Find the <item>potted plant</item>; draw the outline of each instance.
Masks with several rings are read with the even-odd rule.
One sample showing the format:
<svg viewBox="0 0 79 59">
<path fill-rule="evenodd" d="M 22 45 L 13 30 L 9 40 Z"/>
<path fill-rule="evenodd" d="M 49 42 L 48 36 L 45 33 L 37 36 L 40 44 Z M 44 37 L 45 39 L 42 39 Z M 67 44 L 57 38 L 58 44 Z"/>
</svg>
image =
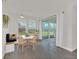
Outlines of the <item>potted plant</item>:
<svg viewBox="0 0 79 59">
<path fill-rule="evenodd" d="M 9 18 L 9 16 L 4 14 L 3 17 L 3 26 L 8 26 Z"/>
</svg>

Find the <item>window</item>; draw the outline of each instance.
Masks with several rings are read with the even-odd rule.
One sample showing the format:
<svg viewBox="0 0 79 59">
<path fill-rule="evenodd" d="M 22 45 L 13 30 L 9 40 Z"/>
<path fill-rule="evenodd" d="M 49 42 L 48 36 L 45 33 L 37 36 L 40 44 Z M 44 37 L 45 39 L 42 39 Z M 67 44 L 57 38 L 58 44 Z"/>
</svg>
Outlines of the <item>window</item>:
<svg viewBox="0 0 79 59">
<path fill-rule="evenodd" d="M 35 29 L 36 27 L 36 22 L 34 21 L 29 21 L 28 25 L 29 29 Z"/>
<path fill-rule="evenodd" d="M 26 35 L 27 36 L 33 34 L 40 32 L 39 31 L 37 28 L 37 22 L 33 20 L 24 21 L 22 20 L 20 21 L 18 21 L 18 26 L 19 24 L 18 28 L 19 26 L 19 35 Z"/>
</svg>

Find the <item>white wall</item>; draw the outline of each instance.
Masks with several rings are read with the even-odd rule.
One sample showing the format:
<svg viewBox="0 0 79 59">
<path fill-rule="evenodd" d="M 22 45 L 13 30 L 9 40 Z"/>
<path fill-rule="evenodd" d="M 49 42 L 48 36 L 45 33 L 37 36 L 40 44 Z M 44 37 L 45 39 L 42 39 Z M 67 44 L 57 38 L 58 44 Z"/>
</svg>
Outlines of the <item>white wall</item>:
<svg viewBox="0 0 79 59">
<path fill-rule="evenodd" d="M 8 31 L 10 34 L 16 34 L 17 37 L 18 35 L 18 27 L 17 20 L 17 16 L 13 14 L 9 14 L 10 20 L 9 19 Z"/>
<path fill-rule="evenodd" d="M 75 5 L 73 5 L 72 10 L 73 8 L 72 12 L 73 10 L 72 17 L 73 17 L 72 20 L 72 48 L 75 49 L 77 48 L 77 6 Z"/>
<path fill-rule="evenodd" d="M 76 4 L 72 3 L 68 4 L 68 6 L 64 7 L 63 8 L 64 14 L 64 18 L 63 18 L 62 13 L 62 10 L 58 11 L 61 12 L 57 14 L 57 26 L 58 24 L 57 29 L 57 38 L 56 45 L 65 49 L 69 50 L 70 51 L 75 51 L 73 50 L 77 49 L 77 31 L 76 33 L 77 29 L 77 26 L 76 28 L 77 25 L 76 26 L 77 23 L 76 10 Z M 73 9 L 74 4 L 75 6 Z M 62 18 L 64 19 L 62 21 Z"/>
</svg>

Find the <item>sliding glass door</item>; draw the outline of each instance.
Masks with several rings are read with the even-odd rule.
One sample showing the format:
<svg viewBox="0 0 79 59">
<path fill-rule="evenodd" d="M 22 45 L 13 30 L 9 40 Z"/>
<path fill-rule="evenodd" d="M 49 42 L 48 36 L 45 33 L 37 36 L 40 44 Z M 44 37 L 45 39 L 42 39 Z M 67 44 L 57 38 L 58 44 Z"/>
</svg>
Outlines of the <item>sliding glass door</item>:
<svg viewBox="0 0 79 59">
<path fill-rule="evenodd" d="M 49 38 L 49 26 L 48 21 L 43 21 L 42 24 L 42 38 L 47 39 Z"/>
<path fill-rule="evenodd" d="M 56 36 L 56 19 L 52 20 L 54 19 L 50 20 L 48 20 L 42 21 L 42 38 L 44 39 L 55 38 Z"/>
<path fill-rule="evenodd" d="M 55 38 L 56 36 L 56 23 L 50 22 L 49 23 L 49 38 Z"/>
</svg>

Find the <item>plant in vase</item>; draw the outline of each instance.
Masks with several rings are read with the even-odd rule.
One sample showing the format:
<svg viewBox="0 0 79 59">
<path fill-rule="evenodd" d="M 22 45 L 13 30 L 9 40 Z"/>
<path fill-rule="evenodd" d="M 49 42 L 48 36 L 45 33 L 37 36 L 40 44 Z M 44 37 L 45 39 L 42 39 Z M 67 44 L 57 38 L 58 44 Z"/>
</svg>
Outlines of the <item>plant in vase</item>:
<svg viewBox="0 0 79 59">
<path fill-rule="evenodd" d="M 9 17 L 9 16 L 4 14 L 3 17 L 3 25 L 4 27 L 8 27 Z"/>
</svg>

